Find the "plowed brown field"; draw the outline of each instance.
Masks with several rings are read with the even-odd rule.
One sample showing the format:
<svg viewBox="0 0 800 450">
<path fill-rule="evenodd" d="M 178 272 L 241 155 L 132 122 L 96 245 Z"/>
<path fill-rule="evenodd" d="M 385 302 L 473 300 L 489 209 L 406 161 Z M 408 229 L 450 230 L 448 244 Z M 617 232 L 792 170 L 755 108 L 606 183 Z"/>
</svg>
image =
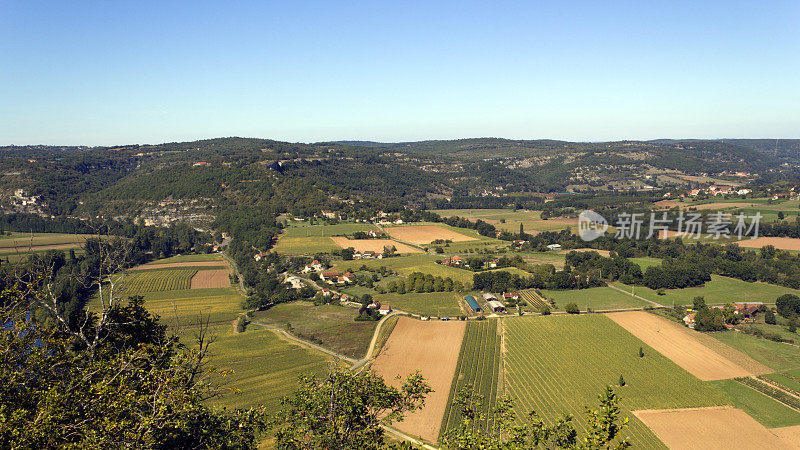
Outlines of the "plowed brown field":
<svg viewBox="0 0 800 450">
<path fill-rule="evenodd" d="M 420 245 L 429 244 L 438 239 L 449 240 L 456 242 L 476 240 L 474 237 L 467 236 L 445 228 L 434 225 L 411 225 L 413 226 L 385 227 L 384 230 L 392 237 L 402 241 Z"/>
<path fill-rule="evenodd" d="M 407 377 L 418 369 L 434 391 L 426 399 L 424 408 L 407 415 L 406 419 L 393 425 L 399 430 L 414 436 L 419 436 L 430 442 L 436 442 L 438 437 L 465 330 L 465 322 L 457 321 L 420 321 L 401 316 L 379 356 L 375 360 L 372 367 L 378 374 L 382 375 L 388 384 L 398 387 L 402 384 L 395 376 Z"/>
<path fill-rule="evenodd" d="M 712 407 L 705 408 L 634 411 L 635 415 L 654 431 L 657 436 L 671 449 L 771 449 L 771 450 L 800 448 L 797 441 L 791 441 L 791 433 L 786 438 L 780 437 L 753 419 L 742 410 L 731 407 Z"/>
<path fill-rule="evenodd" d="M 227 269 L 209 270 L 198 270 L 191 280 L 191 289 L 217 288 L 224 287 L 229 287 L 231 284 L 229 276 L 232 272 L 232 268 L 225 268 Z"/>
<path fill-rule="evenodd" d="M 609 313 L 607 316 L 644 342 L 686 370 L 702 380 L 716 380 L 770 373 L 770 369 L 743 355 L 738 355 L 737 360 L 748 362 L 744 364 L 737 364 L 730 359 L 702 343 L 699 338 L 698 333 L 668 320 L 643 311 L 628 311 L 630 312 Z M 729 352 L 737 352 L 733 348 Z"/>
</svg>

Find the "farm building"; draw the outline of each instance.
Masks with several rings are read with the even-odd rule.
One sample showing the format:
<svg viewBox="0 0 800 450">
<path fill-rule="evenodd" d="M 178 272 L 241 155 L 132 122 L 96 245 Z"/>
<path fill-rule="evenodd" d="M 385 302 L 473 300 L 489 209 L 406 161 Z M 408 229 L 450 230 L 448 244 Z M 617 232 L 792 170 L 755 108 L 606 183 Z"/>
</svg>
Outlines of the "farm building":
<svg viewBox="0 0 800 450">
<path fill-rule="evenodd" d="M 506 309 L 504 305 L 500 302 L 496 300 L 488 300 L 487 303 L 490 308 L 495 312 L 506 312 Z"/>
<path fill-rule="evenodd" d="M 483 295 L 482 293 L 483 300 L 488 302 L 489 301 L 497 301 L 497 299 L 493 294 L 489 293 L 484 293 Z"/>
<path fill-rule="evenodd" d="M 547 245 L 547 249 L 555 251 L 563 249 L 561 248 L 563 247 L 559 244 L 549 244 L 551 245 Z"/>
<path fill-rule="evenodd" d="M 320 274 L 320 278 L 324 281 L 328 281 L 339 277 L 339 275 L 338 271 L 325 271 L 327 272 L 323 272 Z"/>
<path fill-rule="evenodd" d="M 378 312 L 382 315 L 386 315 L 390 313 L 391 313 L 392 310 L 390 306 L 388 305 L 382 305 L 378 308 Z"/>
<path fill-rule="evenodd" d="M 465 297 L 465 300 L 470 308 L 475 312 L 482 312 L 482 309 L 477 302 L 474 297 L 470 295 Z"/>
</svg>

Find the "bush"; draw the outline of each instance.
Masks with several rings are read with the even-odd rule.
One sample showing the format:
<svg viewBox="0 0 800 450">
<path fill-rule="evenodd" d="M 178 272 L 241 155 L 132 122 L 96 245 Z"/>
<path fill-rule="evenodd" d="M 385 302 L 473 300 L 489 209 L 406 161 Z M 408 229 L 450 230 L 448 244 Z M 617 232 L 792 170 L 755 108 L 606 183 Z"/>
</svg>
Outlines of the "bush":
<svg viewBox="0 0 800 450">
<path fill-rule="evenodd" d="M 565 311 L 569 314 L 579 314 L 580 312 L 579 308 L 577 304 L 573 302 L 572 302 L 565 305 Z"/>
<path fill-rule="evenodd" d="M 551 311 L 549 307 L 545 305 L 542 305 L 539 309 L 540 314 L 545 315 L 550 315 L 551 313 Z"/>
<path fill-rule="evenodd" d="M 777 323 L 775 315 L 771 309 L 767 309 L 765 313 L 764 319 L 766 324 L 776 325 Z"/>
</svg>

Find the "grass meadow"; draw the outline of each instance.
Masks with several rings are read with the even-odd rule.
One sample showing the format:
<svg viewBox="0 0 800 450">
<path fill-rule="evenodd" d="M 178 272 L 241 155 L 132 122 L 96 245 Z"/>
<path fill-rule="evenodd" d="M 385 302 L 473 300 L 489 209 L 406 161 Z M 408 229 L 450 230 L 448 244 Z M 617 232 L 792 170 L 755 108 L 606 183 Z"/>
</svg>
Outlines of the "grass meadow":
<svg viewBox="0 0 800 450">
<path fill-rule="evenodd" d="M 800 412 L 788 407 L 765 395 L 745 385 L 734 380 L 720 380 L 708 382 L 729 397 L 734 406 L 742 410 L 764 426 L 768 428 L 791 426 L 800 425 Z"/>
<path fill-rule="evenodd" d="M 588 289 L 574 290 L 540 290 L 547 300 L 553 299 L 556 303 L 556 307 L 563 310 L 566 304 L 572 302 L 576 303 L 581 311 L 585 311 L 589 308 L 596 310 L 631 308 L 648 306 L 649 303 L 613 289 L 609 287 L 597 287 Z"/>
<path fill-rule="evenodd" d="M 278 304 L 267 310 L 254 312 L 253 322 L 262 323 L 282 328 L 302 338 L 313 341 L 324 347 L 349 357 L 359 359 L 364 357 L 376 326 L 377 322 L 368 321 L 358 322 L 354 320 L 358 314 L 358 309 L 336 305 L 323 305 L 315 306 L 312 302 L 300 301 Z"/>
<path fill-rule="evenodd" d="M 384 304 L 388 304 L 394 308 L 407 312 L 427 316 L 457 316 L 462 314 L 462 310 L 459 306 L 459 293 L 451 292 L 440 292 L 436 293 L 414 293 L 398 294 L 394 293 L 380 294 L 373 295 L 374 299 Z"/>
<path fill-rule="evenodd" d="M 711 274 L 711 281 L 700 287 L 695 287 L 680 289 L 671 289 L 665 290 L 665 295 L 659 296 L 654 290 L 641 286 L 635 286 L 635 294 L 665 305 L 678 305 L 691 304 L 695 296 L 704 296 L 706 303 L 712 304 L 717 303 L 740 302 L 753 302 L 758 301 L 766 303 L 774 303 L 778 296 L 789 293 L 800 296 L 800 291 L 776 285 L 758 282 L 748 282 L 736 279 Z M 631 287 L 620 283 L 612 283 L 630 293 Z"/>
</svg>

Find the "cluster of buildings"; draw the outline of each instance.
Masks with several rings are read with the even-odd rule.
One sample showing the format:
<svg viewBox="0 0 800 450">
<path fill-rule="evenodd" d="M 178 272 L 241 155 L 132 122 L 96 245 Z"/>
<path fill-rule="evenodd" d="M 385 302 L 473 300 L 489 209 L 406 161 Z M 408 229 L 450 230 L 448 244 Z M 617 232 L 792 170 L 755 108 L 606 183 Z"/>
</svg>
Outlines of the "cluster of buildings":
<svg viewBox="0 0 800 450">
<path fill-rule="evenodd" d="M 765 309 L 763 302 L 736 302 L 731 305 L 734 307 L 734 314 L 741 316 L 743 321 L 754 321 L 758 313 L 763 311 Z M 696 313 L 691 309 L 687 309 L 688 314 L 684 316 L 683 321 L 688 327 L 694 329 L 695 325 L 695 317 Z M 723 310 L 723 306 L 711 306 L 710 308 Z"/>
<path fill-rule="evenodd" d="M 357 260 L 368 259 L 382 259 L 384 254 L 373 251 L 357 251 L 353 253 L 353 259 Z"/>
<path fill-rule="evenodd" d="M 330 284 L 334 284 L 341 285 L 349 283 L 355 281 L 355 277 L 352 273 L 348 272 L 341 274 L 338 271 L 333 270 L 329 271 L 325 271 L 320 274 L 320 279 Z"/>
<path fill-rule="evenodd" d="M 18 206 L 36 206 L 39 200 L 39 196 L 27 196 L 23 189 L 17 189 L 11 197 L 12 204 Z"/>
<path fill-rule="evenodd" d="M 454 255 L 454 256 L 442 260 L 441 264 L 447 266 L 463 266 L 464 264 L 464 260 L 460 257 L 458 255 Z"/>
<path fill-rule="evenodd" d="M 704 189 L 693 189 L 687 192 L 687 196 L 695 197 L 704 191 L 711 195 L 715 196 L 722 195 L 729 195 L 733 194 L 738 195 L 745 195 L 753 191 L 745 188 L 739 189 L 735 188 L 737 187 L 726 185 L 711 185 Z"/>
</svg>

